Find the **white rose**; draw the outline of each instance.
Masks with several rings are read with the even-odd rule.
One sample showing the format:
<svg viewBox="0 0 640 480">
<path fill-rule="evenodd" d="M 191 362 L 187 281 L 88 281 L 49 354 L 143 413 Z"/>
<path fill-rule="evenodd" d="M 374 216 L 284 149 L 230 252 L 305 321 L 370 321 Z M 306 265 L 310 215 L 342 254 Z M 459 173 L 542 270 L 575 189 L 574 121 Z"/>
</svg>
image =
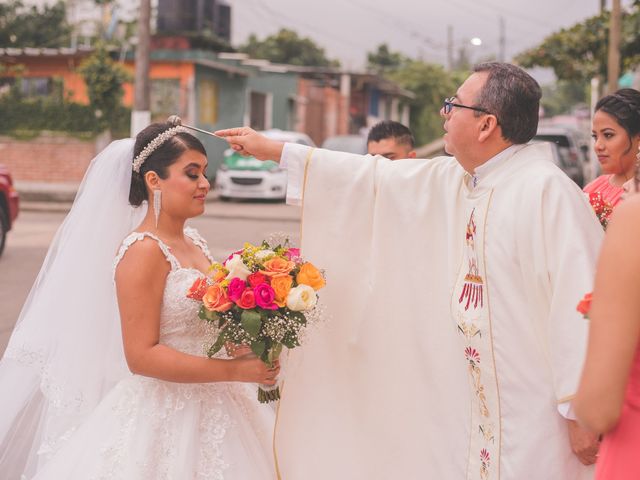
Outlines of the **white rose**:
<svg viewBox="0 0 640 480">
<path fill-rule="evenodd" d="M 225 267 L 229 270 L 229 274 L 226 277 L 226 279 L 230 280 L 234 278 L 239 278 L 244 281 L 246 281 L 247 277 L 252 273 L 243 262 L 241 256 L 237 254 L 234 254 L 231 259 L 226 262 Z"/>
<path fill-rule="evenodd" d="M 313 288 L 307 285 L 302 284 L 291 289 L 287 297 L 286 304 L 289 309 L 293 311 L 305 311 L 314 307 L 317 302 L 317 296 Z"/>
<path fill-rule="evenodd" d="M 261 261 L 265 259 L 270 256 L 275 255 L 275 252 L 271 250 L 265 249 L 267 250 L 260 250 L 255 253 L 255 256 L 256 260 Z"/>
</svg>

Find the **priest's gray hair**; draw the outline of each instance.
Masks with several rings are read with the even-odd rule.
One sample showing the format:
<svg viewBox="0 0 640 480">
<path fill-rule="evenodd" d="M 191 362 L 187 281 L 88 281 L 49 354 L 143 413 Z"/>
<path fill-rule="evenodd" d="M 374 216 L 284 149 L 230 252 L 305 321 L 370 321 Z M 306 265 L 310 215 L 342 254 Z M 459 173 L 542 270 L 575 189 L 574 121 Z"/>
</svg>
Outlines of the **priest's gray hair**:
<svg viewBox="0 0 640 480">
<path fill-rule="evenodd" d="M 512 64 L 497 62 L 488 62 L 474 66 L 474 72 L 488 72 L 488 77 L 475 103 L 479 107 L 483 108 L 496 116 L 502 131 L 503 138 L 515 144 L 524 144 L 531 140 L 537 131 L 539 116 L 539 107 L 542 94 L 539 84 L 526 71 Z M 476 112 L 477 116 L 482 113 Z"/>
</svg>

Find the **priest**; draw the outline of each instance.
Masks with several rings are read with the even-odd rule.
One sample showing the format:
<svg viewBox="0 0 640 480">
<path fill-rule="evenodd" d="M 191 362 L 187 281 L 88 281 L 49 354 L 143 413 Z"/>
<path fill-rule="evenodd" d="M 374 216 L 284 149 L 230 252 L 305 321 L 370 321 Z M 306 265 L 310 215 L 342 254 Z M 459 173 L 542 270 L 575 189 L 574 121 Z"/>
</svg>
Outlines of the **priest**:
<svg viewBox="0 0 640 480">
<path fill-rule="evenodd" d="M 301 254 L 326 270 L 327 286 L 320 300 L 326 305 L 326 320 L 301 348 L 291 351 L 273 439 L 278 478 L 284 479 L 419 479 L 520 480 L 525 479 L 574 480 L 591 478 L 598 440 L 575 423 L 571 407 L 583 360 L 588 324 L 574 308 L 584 294 L 590 291 L 602 230 L 582 191 L 553 164 L 548 145 L 528 143 L 537 131 L 540 86 L 522 69 L 505 63 L 480 64 L 442 108 L 446 151 L 455 157 L 393 162 L 384 158 L 333 152 L 269 140 L 246 127 L 219 131 L 235 150 L 263 159 L 276 159 L 289 172 L 288 200 L 303 205 Z"/>
</svg>

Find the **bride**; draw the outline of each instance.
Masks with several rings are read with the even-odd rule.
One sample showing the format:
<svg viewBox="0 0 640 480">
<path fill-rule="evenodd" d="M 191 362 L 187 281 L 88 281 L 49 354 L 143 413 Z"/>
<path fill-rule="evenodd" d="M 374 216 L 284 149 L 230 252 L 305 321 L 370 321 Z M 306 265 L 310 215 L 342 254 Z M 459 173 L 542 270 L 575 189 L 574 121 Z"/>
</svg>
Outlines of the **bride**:
<svg viewBox="0 0 640 480">
<path fill-rule="evenodd" d="M 206 244 L 196 231 L 184 226 L 186 219 L 202 214 L 209 184 L 205 176 L 207 161 L 202 143 L 182 127 L 153 123 L 133 139 L 115 141 L 92 161 L 70 213 L 56 235 L 0 363 L 0 470 L 6 479 L 227 479 L 258 480 L 273 478 L 272 452 L 273 408 L 256 402 L 255 387 L 246 382 L 274 384 L 280 366 L 269 369 L 254 356 L 206 358 L 204 347 L 216 336 L 207 323 L 197 318 L 199 304 L 185 295 L 195 280 L 203 276 L 212 260 Z"/>
</svg>

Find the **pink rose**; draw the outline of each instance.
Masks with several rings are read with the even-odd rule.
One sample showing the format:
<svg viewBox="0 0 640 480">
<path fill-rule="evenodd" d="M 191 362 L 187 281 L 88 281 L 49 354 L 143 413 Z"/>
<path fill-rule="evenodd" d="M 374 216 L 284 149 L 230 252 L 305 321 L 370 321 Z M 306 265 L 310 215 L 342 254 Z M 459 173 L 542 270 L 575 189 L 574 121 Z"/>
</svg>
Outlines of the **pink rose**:
<svg viewBox="0 0 640 480">
<path fill-rule="evenodd" d="M 290 248 L 283 254 L 290 260 L 295 261 L 300 258 L 300 249 L 298 248 Z"/>
<path fill-rule="evenodd" d="M 263 284 L 258 285 L 253 289 L 257 306 L 267 310 L 274 310 L 278 309 L 278 305 L 274 302 L 275 298 L 275 292 L 271 286 L 265 283 L 261 283 Z"/>
<path fill-rule="evenodd" d="M 239 307 L 243 309 L 250 309 L 255 307 L 256 303 L 254 291 L 250 288 L 246 288 L 242 293 L 240 297 L 236 302 Z"/>
<path fill-rule="evenodd" d="M 239 298 L 240 298 L 246 287 L 246 282 L 235 276 L 230 282 L 227 289 L 227 293 L 230 300 L 237 302 Z"/>
</svg>

